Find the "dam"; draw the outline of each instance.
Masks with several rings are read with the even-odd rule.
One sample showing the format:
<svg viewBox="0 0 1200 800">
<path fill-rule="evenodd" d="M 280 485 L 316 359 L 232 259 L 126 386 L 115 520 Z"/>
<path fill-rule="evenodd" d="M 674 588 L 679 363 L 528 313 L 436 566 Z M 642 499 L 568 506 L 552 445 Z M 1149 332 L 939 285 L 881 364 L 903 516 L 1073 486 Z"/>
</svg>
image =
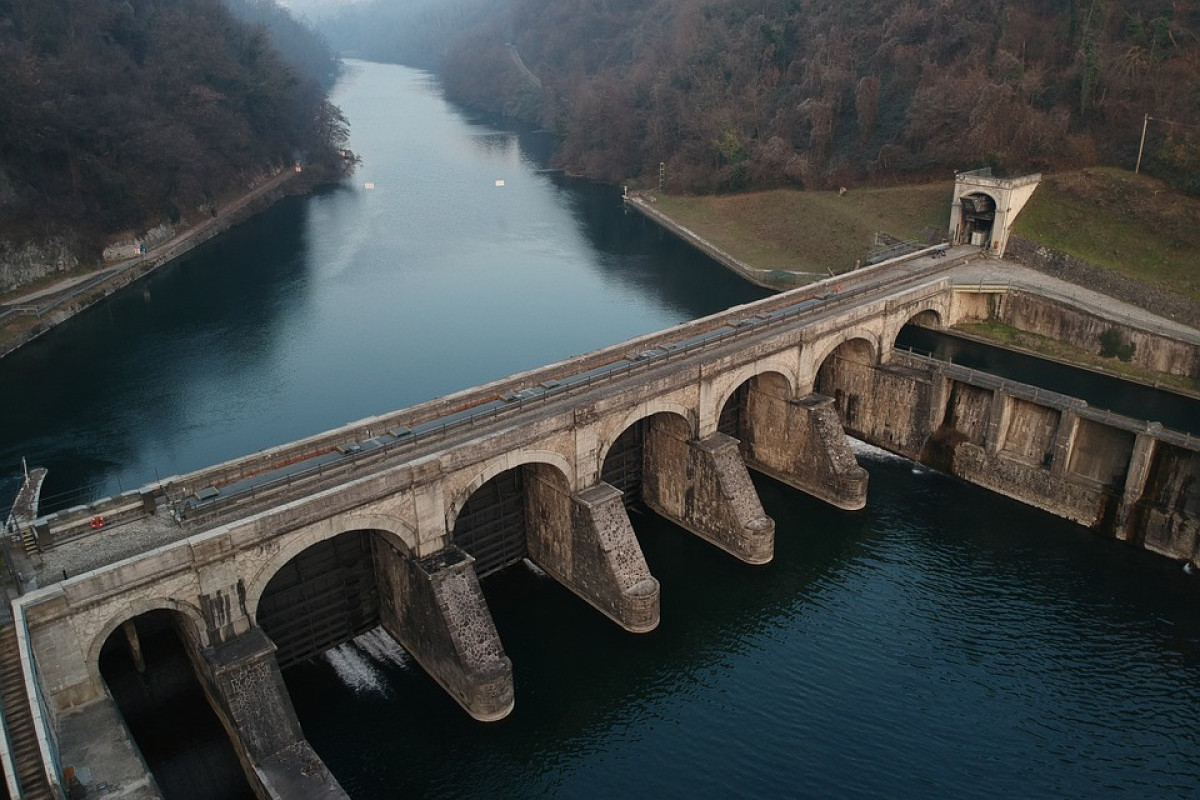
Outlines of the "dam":
<svg viewBox="0 0 1200 800">
<path fill-rule="evenodd" d="M 942 248 L 734 309 L 632 341 L 28 522 L 18 532 L 29 563 L 26 591 L 13 605 L 48 782 L 60 786 L 65 768 L 89 761 L 78 745 L 81 731 L 122 724 L 99 673 L 99 653 L 113 636 L 138 649 L 137 618 L 164 613 L 187 644 L 192 663 L 259 796 L 343 796 L 304 739 L 278 671 L 380 624 L 473 718 L 500 720 L 519 702 L 508 660 L 479 587 L 479 578 L 527 559 L 618 626 L 635 635 L 658 625 L 661 591 L 629 522 L 627 505 L 636 502 L 744 563 L 767 564 L 774 554 L 774 524 L 756 497 L 748 470 L 760 471 L 842 510 L 863 508 L 870 482 L 848 443 L 852 436 L 1182 562 L 1196 558 L 1197 439 L 1152 423 L 1092 409 L 1080 401 L 895 349 L 895 339 L 905 325 L 939 328 L 991 316 L 1015 295 L 1011 287 L 965 276 L 979 249 Z M 88 768 L 95 782 L 118 786 L 140 770 L 136 749 L 125 736 L 125 749 Z"/>
</svg>

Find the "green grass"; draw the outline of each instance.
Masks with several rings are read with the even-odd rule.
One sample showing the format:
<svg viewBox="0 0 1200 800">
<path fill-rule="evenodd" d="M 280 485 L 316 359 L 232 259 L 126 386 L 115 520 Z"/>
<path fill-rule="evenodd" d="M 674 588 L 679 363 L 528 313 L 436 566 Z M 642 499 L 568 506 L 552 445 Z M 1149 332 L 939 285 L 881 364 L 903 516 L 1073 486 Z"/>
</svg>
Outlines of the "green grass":
<svg viewBox="0 0 1200 800">
<path fill-rule="evenodd" d="M 824 275 L 829 271 L 844 272 L 869 253 L 876 232 L 882 231 L 909 240 L 924 241 L 930 231 L 940 237 L 948 226 L 952 184 L 875 189 L 854 189 L 841 196 L 837 192 L 780 190 L 737 195 L 707 196 L 658 196 L 657 209 L 746 264 L 763 269 L 795 271 Z"/>
<path fill-rule="evenodd" d="M 1014 225 L 1015 233 L 1113 271 L 1200 300 L 1200 201 L 1174 192 L 1155 179 L 1112 168 L 1092 168 L 1045 177 Z"/>
<path fill-rule="evenodd" d="M 912 241 L 925 241 L 930 231 L 939 237 L 948 226 L 953 183 L 949 179 L 943 183 L 886 188 L 851 189 L 843 196 L 831 191 L 782 190 L 723 196 L 658 196 L 658 209 L 751 267 L 819 274 L 846 271 L 869 252 L 877 230 Z M 1172 191 L 1158 180 L 1113 168 L 1092 168 L 1045 177 L 1015 222 L 1015 232 L 1039 243 L 1125 275 L 1200 301 L 1200 200 Z"/>
</svg>

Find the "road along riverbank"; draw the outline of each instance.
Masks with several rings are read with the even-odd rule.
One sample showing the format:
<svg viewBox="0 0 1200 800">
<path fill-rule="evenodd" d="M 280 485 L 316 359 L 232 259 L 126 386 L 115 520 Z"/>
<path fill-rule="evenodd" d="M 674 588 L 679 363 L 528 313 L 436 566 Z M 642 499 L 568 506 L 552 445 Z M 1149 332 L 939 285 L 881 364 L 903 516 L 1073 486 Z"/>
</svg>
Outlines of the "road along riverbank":
<svg viewBox="0 0 1200 800">
<path fill-rule="evenodd" d="M 262 212 L 284 197 L 309 192 L 322 183 L 308 174 L 287 169 L 272 176 L 233 201 L 225 204 L 217 213 L 181 230 L 168 240 L 149 248 L 141 255 L 106 266 L 89 275 L 68 278 L 0 302 L 0 358 L 4 357 L 117 291 L 184 255 L 199 245 Z"/>
</svg>

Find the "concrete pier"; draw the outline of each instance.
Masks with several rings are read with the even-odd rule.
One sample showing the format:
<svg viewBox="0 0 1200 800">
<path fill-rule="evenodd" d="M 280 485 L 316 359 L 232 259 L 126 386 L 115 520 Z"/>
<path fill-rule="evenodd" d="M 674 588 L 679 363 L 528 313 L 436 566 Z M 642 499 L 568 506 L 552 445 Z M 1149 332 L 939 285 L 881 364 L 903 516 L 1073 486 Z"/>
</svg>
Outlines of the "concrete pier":
<svg viewBox="0 0 1200 800">
<path fill-rule="evenodd" d="M 648 432 L 646 446 L 646 474 L 643 487 L 643 499 L 652 510 L 747 563 L 766 564 L 773 558 L 775 523 L 764 511 L 739 452 L 737 440 L 718 432 L 700 440 L 681 440 L 672 433 L 672 428 L 653 419 Z"/>
<path fill-rule="evenodd" d="M 570 518 L 564 523 L 547 525 L 543 514 L 529 514 L 530 518 L 543 520 L 528 535 L 529 558 L 555 579 L 626 630 L 637 634 L 653 630 L 659 624 L 660 590 L 658 582 L 650 573 L 623 504 L 621 492 L 608 484 L 602 483 L 570 496 Z"/>
<path fill-rule="evenodd" d="M 272 581 L 306 550 L 350 533 L 369 534 L 372 558 L 365 581 L 383 627 L 476 720 L 500 720 L 514 707 L 513 672 L 489 613 L 471 557 L 453 544 L 454 531 L 476 495 L 500 475 L 518 476 L 496 517 L 512 565 L 526 557 L 630 632 L 650 630 L 659 622 L 659 586 L 649 572 L 617 490 L 603 482 L 607 463 L 655 511 L 749 564 L 771 560 L 775 534 L 749 479 L 747 464 L 846 510 L 863 507 L 868 483 L 846 440 L 849 435 L 1179 561 L 1200 558 L 1200 439 L 1094 409 L 1073 399 L 895 349 L 896 335 L 913 320 L 934 327 L 985 317 L 998 307 L 982 283 L 961 291 L 939 272 L 954 263 L 953 252 L 900 275 L 893 286 L 874 285 L 872 274 L 847 276 L 841 289 L 798 290 L 555 364 L 34 520 L 39 564 L 29 573 L 40 587 L 14 600 L 32 713 L 48 734 L 39 746 L 44 763 L 60 769 L 53 739 L 106 693 L 97 663 L 104 643 L 125 621 L 152 610 L 171 610 L 197 653 L 214 646 L 208 689 L 229 726 L 251 739 L 239 746 L 257 760 L 312 774 L 268 648 L 247 639 Z M 89 762 L 91 782 L 112 784 L 129 770 Z M 66 734 L 63 753 L 81 752 Z M 255 778 L 265 793 L 272 778 Z"/>
<path fill-rule="evenodd" d="M 230 737 L 256 795 L 264 800 L 289 800 L 300 797 L 313 800 L 345 800 L 348 796 L 305 739 L 274 657 L 274 646 L 262 630 L 257 628 L 203 653 L 202 684 Z"/>
<path fill-rule="evenodd" d="M 857 510 L 865 507 L 869 475 L 857 463 L 831 398 L 814 393 L 794 401 L 765 392 L 752 390 L 749 395 L 749 437 L 744 444 L 747 465 L 799 490 L 844 510 Z"/>
<path fill-rule="evenodd" d="M 515 704 L 511 662 L 504 652 L 469 556 L 452 546 L 426 559 L 417 560 L 382 542 L 376 554 L 380 580 L 380 613 L 382 626 L 475 720 L 494 721 L 507 717 Z"/>
</svg>

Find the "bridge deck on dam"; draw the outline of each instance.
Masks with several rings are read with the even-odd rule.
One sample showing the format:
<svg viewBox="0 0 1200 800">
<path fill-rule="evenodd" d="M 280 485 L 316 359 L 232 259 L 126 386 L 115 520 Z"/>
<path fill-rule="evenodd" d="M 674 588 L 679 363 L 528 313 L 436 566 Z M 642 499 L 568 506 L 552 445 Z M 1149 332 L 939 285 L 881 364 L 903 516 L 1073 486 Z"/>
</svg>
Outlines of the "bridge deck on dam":
<svg viewBox="0 0 1200 800">
<path fill-rule="evenodd" d="M 646 564 L 627 510 L 635 502 L 749 565 L 774 558 L 775 522 L 765 513 L 748 470 L 756 470 L 847 512 L 865 507 L 869 480 L 846 438 L 852 436 L 1170 558 L 1200 562 L 1200 440 L 1088 407 L 1083 401 L 904 352 L 894 345 L 904 326 L 944 327 L 1016 310 L 1076 321 L 1079 303 L 1048 306 L 1007 281 L 1021 268 L 980 258 L 979 249 L 938 247 L 560 362 L 30 521 L 17 526 L 29 563 L 18 565 L 26 593 L 13 602 L 19 644 L 33 666 L 25 687 L 36 722 L 75 731 L 58 741 L 73 764 L 90 732 L 72 712 L 110 704 L 99 656 L 111 641 L 141 659 L 137 620 L 151 613 L 170 627 L 233 743 L 263 781 L 305 780 L 308 789 L 259 796 L 345 797 L 328 772 L 296 766 L 320 763 L 303 737 L 279 670 L 378 624 L 476 720 L 500 720 L 514 708 L 513 671 L 488 610 L 478 578 L 525 558 L 629 633 L 648 633 L 659 624 L 659 583 Z M 1178 347 L 1165 321 L 1134 333 L 1195 374 L 1200 365 L 1200 344 Z M 1089 335 L 1121 316 L 1084 319 Z M 40 748 L 46 765 L 56 760 L 45 737 Z"/>
<path fill-rule="evenodd" d="M 583 404 L 624 384 L 644 381 L 649 370 L 686 368 L 690 360 L 719 358 L 722 350 L 742 349 L 774 334 L 779 326 L 812 325 L 849 314 L 855 309 L 947 279 L 980 256 L 977 247 L 939 248 L 804 287 L 552 365 L 383 416 L 363 420 L 314 437 L 147 486 L 140 490 L 55 514 L 39 526 L 40 563 L 22 571 L 32 585 L 45 585 L 162 547 L 251 514 L 259 507 L 279 502 L 280 495 L 304 487 L 309 493 L 406 463 L 411 463 L 514 424 Z"/>
<path fill-rule="evenodd" d="M 38 520 L 37 558 L 18 567 L 27 588 L 54 583 L 181 540 L 243 517 L 303 488 L 309 493 L 433 455 L 540 414 L 548 416 L 618 389 L 624 383 L 644 381 L 651 370 L 684 368 L 693 359 L 716 360 L 724 350 L 747 348 L 784 326 L 811 326 L 852 313 L 854 309 L 946 279 L 960 288 L 1005 286 L 1018 275 L 1021 285 L 1047 296 L 1084 303 L 1115 318 L 1130 318 L 1135 311 L 1123 303 L 1003 261 L 981 258 L 976 247 L 946 249 L 940 247 L 788 292 L 594 352 L 382 416 L 366 419 L 302 440 L 164 481 Z M 1190 328 L 1157 318 L 1148 324 L 1176 340 L 1196 341 L 1199 334 Z"/>
</svg>

